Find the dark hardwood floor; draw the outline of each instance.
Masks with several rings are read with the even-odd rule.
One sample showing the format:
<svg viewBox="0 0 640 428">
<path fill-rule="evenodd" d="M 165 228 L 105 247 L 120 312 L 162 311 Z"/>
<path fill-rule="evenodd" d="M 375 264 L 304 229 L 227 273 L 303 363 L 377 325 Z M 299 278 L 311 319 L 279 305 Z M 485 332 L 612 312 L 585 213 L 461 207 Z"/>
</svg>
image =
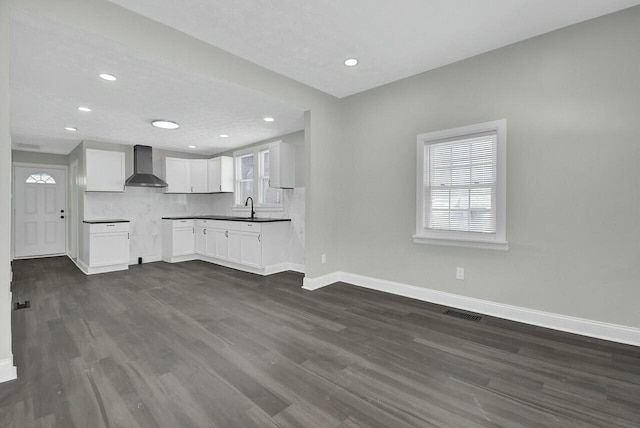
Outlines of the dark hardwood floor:
<svg viewBox="0 0 640 428">
<path fill-rule="evenodd" d="M 338 283 L 314 292 L 302 291 L 302 274 L 290 273 L 261 277 L 202 262 L 176 264 L 156 263 L 134 266 L 129 271 L 85 277 L 66 257 L 14 262 L 13 298 L 31 300 L 32 308 L 13 312 L 13 348 L 19 379 L 0 385 L 0 427 L 172 427 L 448 427 L 640 427 L 640 349 L 486 317 L 477 323 L 443 315 L 442 307 Z"/>
</svg>

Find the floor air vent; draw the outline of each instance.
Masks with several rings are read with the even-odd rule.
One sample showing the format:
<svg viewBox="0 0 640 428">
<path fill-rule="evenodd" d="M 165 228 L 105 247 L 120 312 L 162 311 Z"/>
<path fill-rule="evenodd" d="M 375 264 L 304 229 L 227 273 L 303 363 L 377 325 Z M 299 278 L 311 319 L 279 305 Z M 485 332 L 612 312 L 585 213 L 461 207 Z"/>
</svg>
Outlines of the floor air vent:
<svg viewBox="0 0 640 428">
<path fill-rule="evenodd" d="M 482 318 L 481 316 L 475 315 L 468 313 L 463 312 L 454 310 L 447 310 L 443 312 L 443 314 L 462 319 L 477 322 L 479 322 Z"/>
<path fill-rule="evenodd" d="M 26 308 L 30 308 L 30 301 L 28 300 L 26 300 L 22 303 L 16 302 L 14 306 L 14 310 L 24 309 Z"/>
</svg>

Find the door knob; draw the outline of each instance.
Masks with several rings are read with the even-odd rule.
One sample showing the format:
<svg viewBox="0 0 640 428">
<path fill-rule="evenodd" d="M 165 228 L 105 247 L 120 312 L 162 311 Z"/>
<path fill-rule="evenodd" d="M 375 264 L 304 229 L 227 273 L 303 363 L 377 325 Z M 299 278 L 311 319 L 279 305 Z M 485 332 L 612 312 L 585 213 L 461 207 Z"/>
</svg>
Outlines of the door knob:
<svg viewBox="0 0 640 428">
<path fill-rule="evenodd" d="M 66 211 L 63 209 L 59 211 L 62 213 L 63 213 Z"/>
<path fill-rule="evenodd" d="M 66 217 L 63 215 L 61 215 L 60 218 L 63 219 Z"/>
</svg>

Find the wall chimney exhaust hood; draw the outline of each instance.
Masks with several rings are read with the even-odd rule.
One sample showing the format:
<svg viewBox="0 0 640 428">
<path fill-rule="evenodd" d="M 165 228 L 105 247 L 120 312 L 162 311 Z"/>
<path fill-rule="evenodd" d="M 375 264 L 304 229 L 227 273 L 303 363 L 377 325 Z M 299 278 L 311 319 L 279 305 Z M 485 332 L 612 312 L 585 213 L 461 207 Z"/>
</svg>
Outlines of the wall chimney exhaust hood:
<svg viewBox="0 0 640 428">
<path fill-rule="evenodd" d="M 147 187 L 162 188 L 169 187 L 167 183 L 153 174 L 152 147 L 141 145 L 134 145 L 134 173 L 125 181 L 125 186 L 136 187 Z"/>
</svg>

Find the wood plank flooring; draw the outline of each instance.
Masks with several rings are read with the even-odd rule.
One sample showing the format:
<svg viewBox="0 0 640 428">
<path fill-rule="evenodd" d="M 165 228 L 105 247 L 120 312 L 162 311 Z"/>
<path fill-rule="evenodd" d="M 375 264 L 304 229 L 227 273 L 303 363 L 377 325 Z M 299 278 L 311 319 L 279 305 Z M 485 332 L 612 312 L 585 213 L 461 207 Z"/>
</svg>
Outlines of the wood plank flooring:
<svg viewBox="0 0 640 428">
<path fill-rule="evenodd" d="M 486 317 L 477 323 L 442 315 L 442 307 L 339 283 L 311 293 L 301 289 L 302 275 L 293 272 L 261 277 L 197 261 L 178 264 L 154 263 L 131 267 L 129 271 L 85 277 L 66 257 L 14 262 L 14 300 L 30 299 L 32 308 L 13 312 L 13 348 L 19 379 L 0 385 L 0 427 L 110 428 L 115 427 L 542 427 L 640 427 L 640 349 Z"/>
</svg>

